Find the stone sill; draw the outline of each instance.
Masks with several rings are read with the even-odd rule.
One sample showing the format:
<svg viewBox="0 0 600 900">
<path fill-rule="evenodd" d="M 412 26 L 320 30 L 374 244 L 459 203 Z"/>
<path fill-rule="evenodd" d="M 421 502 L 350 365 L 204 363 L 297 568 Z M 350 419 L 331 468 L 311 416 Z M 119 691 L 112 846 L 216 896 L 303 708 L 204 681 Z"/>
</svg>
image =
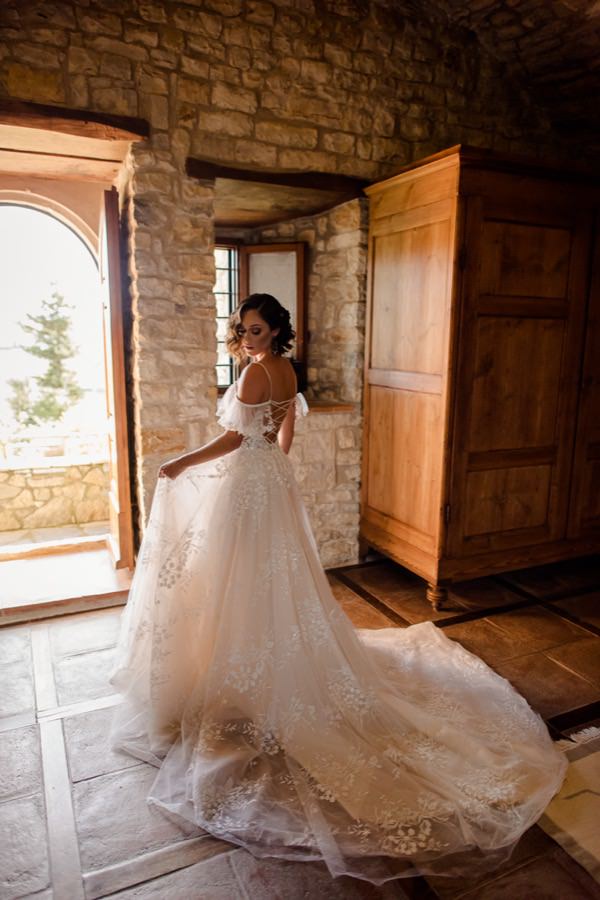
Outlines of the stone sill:
<svg viewBox="0 0 600 900">
<path fill-rule="evenodd" d="M 310 413 L 345 413 L 358 411 L 358 405 L 353 403 L 333 400 L 327 400 L 309 399 L 307 401 Z"/>
</svg>

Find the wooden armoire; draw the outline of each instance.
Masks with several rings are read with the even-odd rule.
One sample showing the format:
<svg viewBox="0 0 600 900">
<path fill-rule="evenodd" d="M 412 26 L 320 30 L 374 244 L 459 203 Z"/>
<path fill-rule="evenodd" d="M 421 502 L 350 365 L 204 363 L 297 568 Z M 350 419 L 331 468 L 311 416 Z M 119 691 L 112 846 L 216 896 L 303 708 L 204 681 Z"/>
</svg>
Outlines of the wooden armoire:
<svg viewBox="0 0 600 900">
<path fill-rule="evenodd" d="M 376 548 L 428 580 L 428 598 L 438 606 L 451 582 L 600 551 L 600 184 L 579 174 L 457 146 L 406 168 L 397 175 L 366 189 L 370 202 L 369 272 L 365 369 L 361 545 Z"/>
</svg>

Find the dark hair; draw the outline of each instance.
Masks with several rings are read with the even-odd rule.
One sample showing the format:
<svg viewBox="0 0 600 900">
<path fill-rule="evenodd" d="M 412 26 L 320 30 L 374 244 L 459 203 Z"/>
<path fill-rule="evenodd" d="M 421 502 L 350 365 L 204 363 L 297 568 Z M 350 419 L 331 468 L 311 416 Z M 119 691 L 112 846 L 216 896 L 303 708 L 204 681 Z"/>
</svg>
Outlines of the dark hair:
<svg viewBox="0 0 600 900">
<path fill-rule="evenodd" d="M 264 320 L 272 330 L 279 328 L 279 332 L 273 339 L 273 354 L 282 355 L 291 349 L 291 344 L 296 335 L 291 325 L 289 311 L 272 295 L 265 293 L 254 293 L 245 298 L 230 317 L 226 342 L 227 351 L 242 362 L 246 355 L 242 348 L 242 339 L 238 330 L 244 316 L 249 310 L 255 310 Z"/>
</svg>

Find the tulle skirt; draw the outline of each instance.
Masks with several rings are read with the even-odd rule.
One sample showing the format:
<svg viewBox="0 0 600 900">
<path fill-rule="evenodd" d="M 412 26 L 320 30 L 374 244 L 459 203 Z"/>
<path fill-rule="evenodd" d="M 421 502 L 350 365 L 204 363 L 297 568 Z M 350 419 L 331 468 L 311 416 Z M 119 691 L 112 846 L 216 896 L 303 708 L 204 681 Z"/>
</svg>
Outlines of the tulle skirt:
<svg viewBox="0 0 600 900">
<path fill-rule="evenodd" d="M 379 884 L 392 878 L 423 873 L 457 875 L 495 867 L 507 857 L 523 832 L 537 819 L 562 783 L 567 763 L 553 744 L 542 720 L 508 682 L 429 622 L 402 629 L 356 630 L 334 598 L 320 562 L 309 520 L 288 457 L 275 445 L 248 442 L 221 459 L 191 468 L 173 482 L 159 479 L 127 606 L 124 610 L 111 683 L 124 695 L 112 719 L 111 745 L 159 768 L 148 799 L 190 834 L 206 831 L 261 856 L 324 861 L 333 876 L 347 874 Z"/>
</svg>

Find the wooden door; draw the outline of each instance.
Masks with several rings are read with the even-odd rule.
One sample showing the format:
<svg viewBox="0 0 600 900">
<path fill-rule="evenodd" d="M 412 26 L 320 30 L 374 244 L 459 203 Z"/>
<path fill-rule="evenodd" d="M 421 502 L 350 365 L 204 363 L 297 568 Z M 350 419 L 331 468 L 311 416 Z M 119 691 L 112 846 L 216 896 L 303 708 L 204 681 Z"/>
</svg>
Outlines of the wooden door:
<svg viewBox="0 0 600 900">
<path fill-rule="evenodd" d="M 598 537 L 600 533 L 600 213 L 597 217 L 595 249 L 586 326 L 586 345 L 582 371 L 576 444 L 574 456 L 574 471 L 569 528 L 569 537 Z"/>
<path fill-rule="evenodd" d="M 535 202 L 528 202 L 526 178 L 514 184 L 507 179 L 505 196 L 496 191 L 493 199 L 474 196 L 467 200 L 464 241 L 463 312 L 460 335 L 448 540 L 449 556 L 460 559 L 486 551 L 500 552 L 563 539 L 566 533 L 583 322 L 587 289 L 586 275 L 591 229 L 590 214 L 578 204 L 552 206 L 553 182 L 535 186 Z"/>
<path fill-rule="evenodd" d="M 102 289 L 104 343 L 110 478 L 109 497 L 110 519 L 110 547 L 116 568 L 133 567 L 133 543 L 130 492 L 124 348 L 123 308 L 121 286 L 118 195 L 116 189 L 104 191 L 104 204 L 100 230 L 100 274 Z"/>
<path fill-rule="evenodd" d="M 365 374 L 361 523 L 361 534 L 366 543 L 371 544 L 430 580 L 436 580 L 442 519 L 443 465 L 446 424 L 448 351 L 451 329 L 451 292 L 455 250 L 456 160 L 445 160 L 429 168 L 428 177 L 411 172 L 369 189 L 371 204 L 368 305 Z"/>
</svg>

